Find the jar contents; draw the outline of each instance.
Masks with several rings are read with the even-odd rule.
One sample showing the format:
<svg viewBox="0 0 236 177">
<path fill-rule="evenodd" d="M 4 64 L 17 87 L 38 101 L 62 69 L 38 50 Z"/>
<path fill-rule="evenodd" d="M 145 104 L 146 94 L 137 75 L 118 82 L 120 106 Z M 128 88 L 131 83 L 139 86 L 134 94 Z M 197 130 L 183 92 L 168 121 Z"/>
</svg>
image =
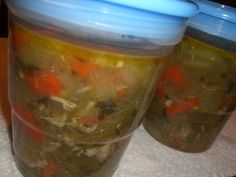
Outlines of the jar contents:
<svg viewBox="0 0 236 177">
<path fill-rule="evenodd" d="M 219 133 L 232 112 L 236 107 L 236 53 L 220 49 L 189 37 L 185 36 L 184 40 L 175 50 L 170 61 L 164 71 L 161 77 L 160 82 L 157 86 L 155 96 L 147 112 L 144 123 L 146 130 L 155 138 L 160 142 L 175 149 L 187 152 L 200 152 L 209 148 Z"/>
<path fill-rule="evenodd" d="M 165 63 L 166 58 L 146 55 L 136 55 L 119 52 L 119 48 L 107 44 L 101 45 L 97 43 L 86 45 L 84 41 L 76 41 L 62 40 L 64 35 L 55 33 L 51 30 L 47 30 L 28 26 L 13 20 L 11 24 L 10 37 L 11 41 L 10 58 L 9 64 L 10 68 L 10 100 L 12 108 L 14 129 L 13 131 L 14 143 L 13 147 L 17 163 L 19 168 L 26 177 L 108 177 L 114 173 L 133 133 L 140 123 L 141 116 L 139 112 L 144 112 L 142 105 L 146 105 L 143 100 L 148 100 L 153 92 L 152 85 L 156 80 Z"/>
</svg>

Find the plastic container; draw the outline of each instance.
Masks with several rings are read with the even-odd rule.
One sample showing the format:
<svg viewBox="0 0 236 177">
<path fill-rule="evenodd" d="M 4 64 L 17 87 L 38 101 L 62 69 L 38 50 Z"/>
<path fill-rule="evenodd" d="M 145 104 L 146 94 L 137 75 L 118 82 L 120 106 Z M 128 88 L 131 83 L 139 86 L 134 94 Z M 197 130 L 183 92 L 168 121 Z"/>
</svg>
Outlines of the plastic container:
<svg viewBox="0 0 236 177">
<path fill-rule="evenodd" d="M 197 5 L 186 1 L 147 1 L 144 5 L 133 1 L 69 0 L 46 1 L 42 0 L 7 0 L 11 12 L 10 25 L 10 86 L 10 101 L 12 109 L 13 125 L 13 148 L 17 164 L 23 175 L 31 177 L 109 177 L 114 173 L 134 131 L 139 125 L 147 104 L 154 91 L 157 78 L 166 61 L 166 57 L 170 52 L 173 46 L 180 41 L 183 35 L 188 17 L 197 12 Z M 171 9 L 167 8 L 171 4 L 181 5 L 181 9 Z"/>
<path fill-rule="evenodd" d="M 158 141 L 170 147 L 181 151 L 190 152 L 201 152 L 207 150 L 214 141 L 236 106 L 236 13 L 236 9 L 223 5 L 208 1 L 203 1 L 199 0 L 195 2 L 200 6 L 200 13 L 191 19 L 184 38 L 181 44 L 176 47 L 170 61 L 164 71 L 161 80 L 158 84 L 155 96 L 147 112 L 144 124 L 147 131 Z"/>
</svg>

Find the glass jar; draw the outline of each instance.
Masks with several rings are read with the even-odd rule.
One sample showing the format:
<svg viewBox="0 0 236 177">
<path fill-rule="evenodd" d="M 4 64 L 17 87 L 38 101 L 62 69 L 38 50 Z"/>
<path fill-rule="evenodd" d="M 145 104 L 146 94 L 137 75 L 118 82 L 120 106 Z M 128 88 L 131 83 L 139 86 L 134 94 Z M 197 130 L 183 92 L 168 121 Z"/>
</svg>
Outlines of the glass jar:
<svg viewBox="0 0 236 177">
<path fill-rule="evenodd" d="M 182 42 L 176 48 L 171 57 L 170 61 L 166 66 L 157 87 L 155 96 L 147 112 L 144 127 L 155 139 L 169 147 L 182 151 L 189 152 L 201 152 L 207 150 L 214 141 L 231 114 L 236 107 L 236 32 L 236 9 L 212 2 L 198 0 L 197 2 L 200 8 L 200 12 L 195 18 L 191 19 L 184 38 Z"/>
<path fill-rule="evenodd" d="M 61 0 L 55 1 L 33 0 L 7 0 L 11 11 L 10 20 L 10 46 L 9 69 L 10 73 L 9 84 L 13 123 L 13 149 L 17 165 L 24 176 L 35 177 L 109 177 L 114 173 L 134 131 L 138 126 L 154 91 L 158 76 L 166 61 L 166 56 L 170 53 L 173 46 L 181 40 L 186 26 L 186 19 L 197 11 L 197 6 L 189 2 L 171 1 L 182 8 L 167 11 L 166 6 L 170 1 L 152 2 L 130 4 L 130 2 L 122 1 L 82 0 Z"/>
</svg>

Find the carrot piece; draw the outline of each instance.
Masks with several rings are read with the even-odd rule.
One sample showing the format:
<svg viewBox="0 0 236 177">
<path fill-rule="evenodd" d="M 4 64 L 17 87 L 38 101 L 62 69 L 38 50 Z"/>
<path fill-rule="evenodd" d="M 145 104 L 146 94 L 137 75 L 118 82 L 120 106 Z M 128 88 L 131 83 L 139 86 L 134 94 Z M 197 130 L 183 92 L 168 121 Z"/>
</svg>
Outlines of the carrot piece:
<svg viewBox="0 0 236 177">
<path fill-rule="evenodd" d="M 118 92 L 118 98 L 121 98 L 125 96 L 127 92 L 128 88 L 126 87 L 122 87 Z"/>
<path fill-rule="evenodd" d="M 168 116 L 174 116 L 179 113 L 184 113 L 182 112 L 190 111 L 198 107 L 199 107 L 200 103 L 198 98 L 194 97 L 190 97 L 192 98 L 188 98 L 186 101 L 178 103 L 173 103 L 169 106 L 166 107 L 165 110 Z"/>
<path fill-rule="evenodd" d="M 164 74 L 162 78 L 162 80 L 166 81 L 175 86 L 181 87 L 185 87 L 187 83 L 187 81 L 185 77 L 184 73 L 181 67 L 177 65 L 172 65 L 168 66 L 164 72 Z"/>
<path fill-rule="evenodd" d="M 54 161 L 49 161 L 46 165 L 42 167 L 42 169 L 43 177 L 53 177 L 53 175 L 54 175 L 56 171 L 59 167 L 58 163 Z"/>
<path fill-rule="evenodd" d="M 160 100 L 160 101 L 164 102 L 166 98 L 166 95 L 163 87 L 159 86 L 157 86 L 156 90 L 156 94 Z"/>
<path fill-rule="evenodd" d="M 186 102 L 185 104 L 188 105 L 189 108 L 195 108 L 200 106 L 200 102 L 198 98 L 196 97 L 189 97 Z"/>
<path fill-rule="evenodd" d="M 44 137 L 43 135 L 41 126 L 36 117 L 24 107 L 19 105 L 14 105 L 13 107 L 16 112 L 24 122 L 21 122 L 21 125 L 24 132 L 25 133 L 31 137 L 34 141 L 40 144 L 43 142 Z"/>
<path fill-rule="evenodd" d="M 91 63 L 87 62 L 82 62 L 78 60 L 74 59 L 75 60 L 71 60 L 69 63 L 69 64 L 71 68 L 75 73 L 79 75 L 83 78 L 85 78 L 95 69 L 96 65 L 96 64 Z"/>
<path fill-rule="evenodd" d="M 56 96 L 60 95 L 61 91 L 62 91 L 62 87 L 61 83 L 56 74 L 52 73 L 38 72 L 36 74 L 36 72 L 32 75 L 27 75 L 25 76 L 26 80 L 30 86 L 32 90 L 41 95 L 52 95 Z"/>
</svg>

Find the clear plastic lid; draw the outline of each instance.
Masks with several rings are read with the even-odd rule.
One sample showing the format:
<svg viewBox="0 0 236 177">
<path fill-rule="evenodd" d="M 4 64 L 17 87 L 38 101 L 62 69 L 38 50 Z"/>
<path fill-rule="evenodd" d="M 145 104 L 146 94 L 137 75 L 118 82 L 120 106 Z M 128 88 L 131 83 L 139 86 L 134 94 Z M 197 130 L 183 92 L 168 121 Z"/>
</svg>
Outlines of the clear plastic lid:
<svg viewBox="0 0 236 177">
<path fill-rule="evenodd" d="M 236 43 L 236 8 L 231 7 L 221 4 L 214 2 L 213 2 L 206 0 L 193 0 L 194 2 L 198 4 L 201 12 L 190 20 L 189 26 L 194 28 L 205 32 L 209 34 L 217 36 L 231 41 L 235 41 Z"/>
<path fill-rule="evenodd" d="M 48 23 L 61 28 L 66 29 L 66 31 L 78 31 L 82 28 L 88 28 L 106 32 L 111 32 L 126 35 L 148 38 L 159 41 L 160 45 L 173 45 L 177 43 L 181 40 L 186 27 L 188 18 L 196 14 L 198 10 L 197 5 L 186 0 L 145 0 L 147 1 L 139 0 L 6 0 L 11 10 L 14 14 L 23 18 L 30 18 L 35 19 L 40 22 Z"/>
</svg>

